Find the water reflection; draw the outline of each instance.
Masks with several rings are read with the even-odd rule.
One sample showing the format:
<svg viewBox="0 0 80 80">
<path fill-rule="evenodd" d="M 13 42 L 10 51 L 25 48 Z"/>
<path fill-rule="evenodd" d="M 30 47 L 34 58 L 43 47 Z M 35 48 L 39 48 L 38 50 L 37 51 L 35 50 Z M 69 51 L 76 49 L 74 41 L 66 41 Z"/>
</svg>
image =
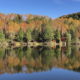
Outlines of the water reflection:
<svg viewBox="0 0 80 80">
<path fill-rule="evenodd" d="M 14 48 L 2 49 L 1 47 L 0 52 L 0 74 L 8 72 L 6 73 L 18 73 L 20 72 L 25 73 L 40 72 L 44 71 L 48 71 L 55 68 L 55 67 L 57 68 L 61 68 L 71 70 L 78 72 L 80 71 L 80 48 L 78 47 L 61 47 L 57 46 L 57 47 L 53 49 L 54 48 L 46 47 L 42 47 L 30 48 L 26 47 L 22 48 L 24 47 L 18 48 Z"/>
</svg>

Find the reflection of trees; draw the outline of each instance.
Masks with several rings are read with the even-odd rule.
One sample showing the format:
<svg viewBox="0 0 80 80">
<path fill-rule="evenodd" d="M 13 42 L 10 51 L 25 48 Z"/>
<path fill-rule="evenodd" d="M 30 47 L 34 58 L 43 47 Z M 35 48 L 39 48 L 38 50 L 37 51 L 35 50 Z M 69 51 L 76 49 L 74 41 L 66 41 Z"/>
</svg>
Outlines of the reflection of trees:
<svg viewBox="0 0 80 80">
<path fill-rule="evenodd" d="M 2 57 L 2 60 L 5 55 L 5 49 L 1 48 L 0 49 L 0 60 Z"/>
<path fill-rule="evenodd" d="M 78 70 L 80 66 L 80 60 L 79 56 L 80 56 L 79 52 L 80 54 L 79 50 L 74 47 L 69 47 L 65 48 L 65 50 L 58 47 L 55 49 L 50 48 L 46 47 L 44 47 L 30 48 L 26 47 L 24 48 L 8 49 L 0 49 L 0 69 L 1 69 L 6 72 L 6 71 L 9 72 L 20 72 L 22 71 L 22 67 L 25 66 L 27 67 L 27 72 L 31 72 L 40 71 L 47 70 L 51 69 L 51 68 L 56 66 L 57 67 L 65 68 L 69 69 Z"/>
<path fill-rule="evenodd" d="M 35 49 L 32 49 L 32 57 L 35 59 L 39 59 L 37 58 L 41 55 L 39 55 L 39 51 L 36 47 Z"/>
<path fill-rule="evenodd" d="M 41 52 L 42 60 L 42 64 L 47 66 L 51 64 L 51 60 L 54 55 L 54 50 L 53 50 L 49 48 L 47 48 L 43 49 L 43 51 Z"/>
<path fill-rule="evenodd" d="M 17 48 L 15 51 L 17 56 L 18 56 L 21 61 L 22 58 L 24 53 L 23 52 L 23 48 Z"/>
<path fill-rule="evenodd" d="M 27 59 L 29 60 L 33 57 L 31 55 L 32 53 L 32 49 L 30 48 L 26 48 L 26 49 L 25 53 L 24 53 Z"/>
<path fill-rule="evenodd" d="M 65 68 L 71 69 L 75 70 L 80 67 L 80 65 L 79 60 L 80 62 L 79 56 L 78 58 L 79 54 L 76 53 L 79 52 L 76 47 L 77 46 L 73 47 L 75 46 L 71 47 L 68 47 L 66 51 L 67 53 L 66 52 L 67 60 L 65 63 L 64 69 Z M 76 54 L 78 55 L 77 57 Z"/>
<path fill-rule="evenodd" d="M 66 52 L 66 56 L 71 57 L 71 52 L 72 54 L 71 50 L 71 47 L 68 46 Z"/>
<path fill-rule="evenodd" d="M 60 57 L 61 53 L 61 49 L 58 47 L 54 50 L 55 52 L 55 56 L 56 58 Z"/>
</svg>

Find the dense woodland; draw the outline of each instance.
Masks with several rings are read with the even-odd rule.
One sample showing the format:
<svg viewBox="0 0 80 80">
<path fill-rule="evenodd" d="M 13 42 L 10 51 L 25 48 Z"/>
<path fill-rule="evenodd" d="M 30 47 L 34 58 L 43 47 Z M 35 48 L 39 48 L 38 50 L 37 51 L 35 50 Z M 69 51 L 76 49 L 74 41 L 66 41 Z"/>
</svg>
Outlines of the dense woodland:
<svg viewBox="0 0 80 80">
<path fill-rule="evenodd" d="M 54 41 L 58 42 L 63 41 L 67 41 L 68 43 L 71 42 L 76 42 L 80 40 L 80 13 L 76 13 L 68 15 L 63 16 L 56 19 L 53 19 L 46 16 L 33 15 L 31 14 L 27 15 L 13 14 L 4 14 L 0 13 L 0 39 L 1 43 L 3 41 L 11 41 L 26 42 L 36 41 L 37 42 L 47 42 L 56 40 Z"/>
</svg>

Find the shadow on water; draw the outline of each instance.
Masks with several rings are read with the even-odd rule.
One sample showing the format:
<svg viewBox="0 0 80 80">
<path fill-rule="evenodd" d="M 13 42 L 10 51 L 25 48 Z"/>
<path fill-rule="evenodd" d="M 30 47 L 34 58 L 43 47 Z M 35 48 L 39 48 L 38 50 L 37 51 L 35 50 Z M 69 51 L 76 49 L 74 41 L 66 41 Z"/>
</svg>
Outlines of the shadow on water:
<svg viewBox="0 0 80 80">
<path fill-rule="evenodd" d="M 28 77 L 28 80 L 36 80 L 34 79 L 43 80 L 48 80 L 52 78 L 52 80 L 54 79 L 58 79 L 57 77 L 53 77 L 52 75 L 54 74 L 54 76 L 59 76 L 59 78 L 61 80 L 65 80 L 63 79 L 68 80 L 80 80 L 80 72 L 79 74 L 80 70 L 80 48 L 78 47 L 72 46 L 74 47 L 62 47 L 56 46 L 56 48 L 46 47 L 39 47 L 41 46 L 34 48 L 35 47 L 30 48 L 28 47 L 12 48 L 5 49 L 3 48 L 0 49 L 0 75 L 1 73 L 0 77 L 0 80 L 13 80 L 13 79 L 16 80 L 27 80 Z M 63 78 L 60 76 L 64 75 L 64 77 Z M 12 79 L 11 79 L 11 75 L 14 78 Z M 72 77 L 70 76 L 74 76 L 74 78 Z M 38 76 L 35 78 L 33 77 Z M 20 76 L 21 78 L 18 77 Z M 8 76 L 10 77 L 7 77 Z"/>
</svg>

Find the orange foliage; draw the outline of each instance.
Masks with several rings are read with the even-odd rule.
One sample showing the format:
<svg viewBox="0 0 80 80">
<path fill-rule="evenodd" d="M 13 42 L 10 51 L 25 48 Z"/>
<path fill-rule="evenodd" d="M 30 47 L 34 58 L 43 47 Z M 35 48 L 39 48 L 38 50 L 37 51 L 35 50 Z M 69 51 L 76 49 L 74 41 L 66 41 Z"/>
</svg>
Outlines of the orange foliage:
<svg viewBox="0 0 80 80">
<path fill-rule="evenodd" d="M 14 22 L 9 22 L 8 27 L 7 28 L 8 32 L 18 32 L 19 28 L 20 30 L 20 25 Z"/>
</svg>

